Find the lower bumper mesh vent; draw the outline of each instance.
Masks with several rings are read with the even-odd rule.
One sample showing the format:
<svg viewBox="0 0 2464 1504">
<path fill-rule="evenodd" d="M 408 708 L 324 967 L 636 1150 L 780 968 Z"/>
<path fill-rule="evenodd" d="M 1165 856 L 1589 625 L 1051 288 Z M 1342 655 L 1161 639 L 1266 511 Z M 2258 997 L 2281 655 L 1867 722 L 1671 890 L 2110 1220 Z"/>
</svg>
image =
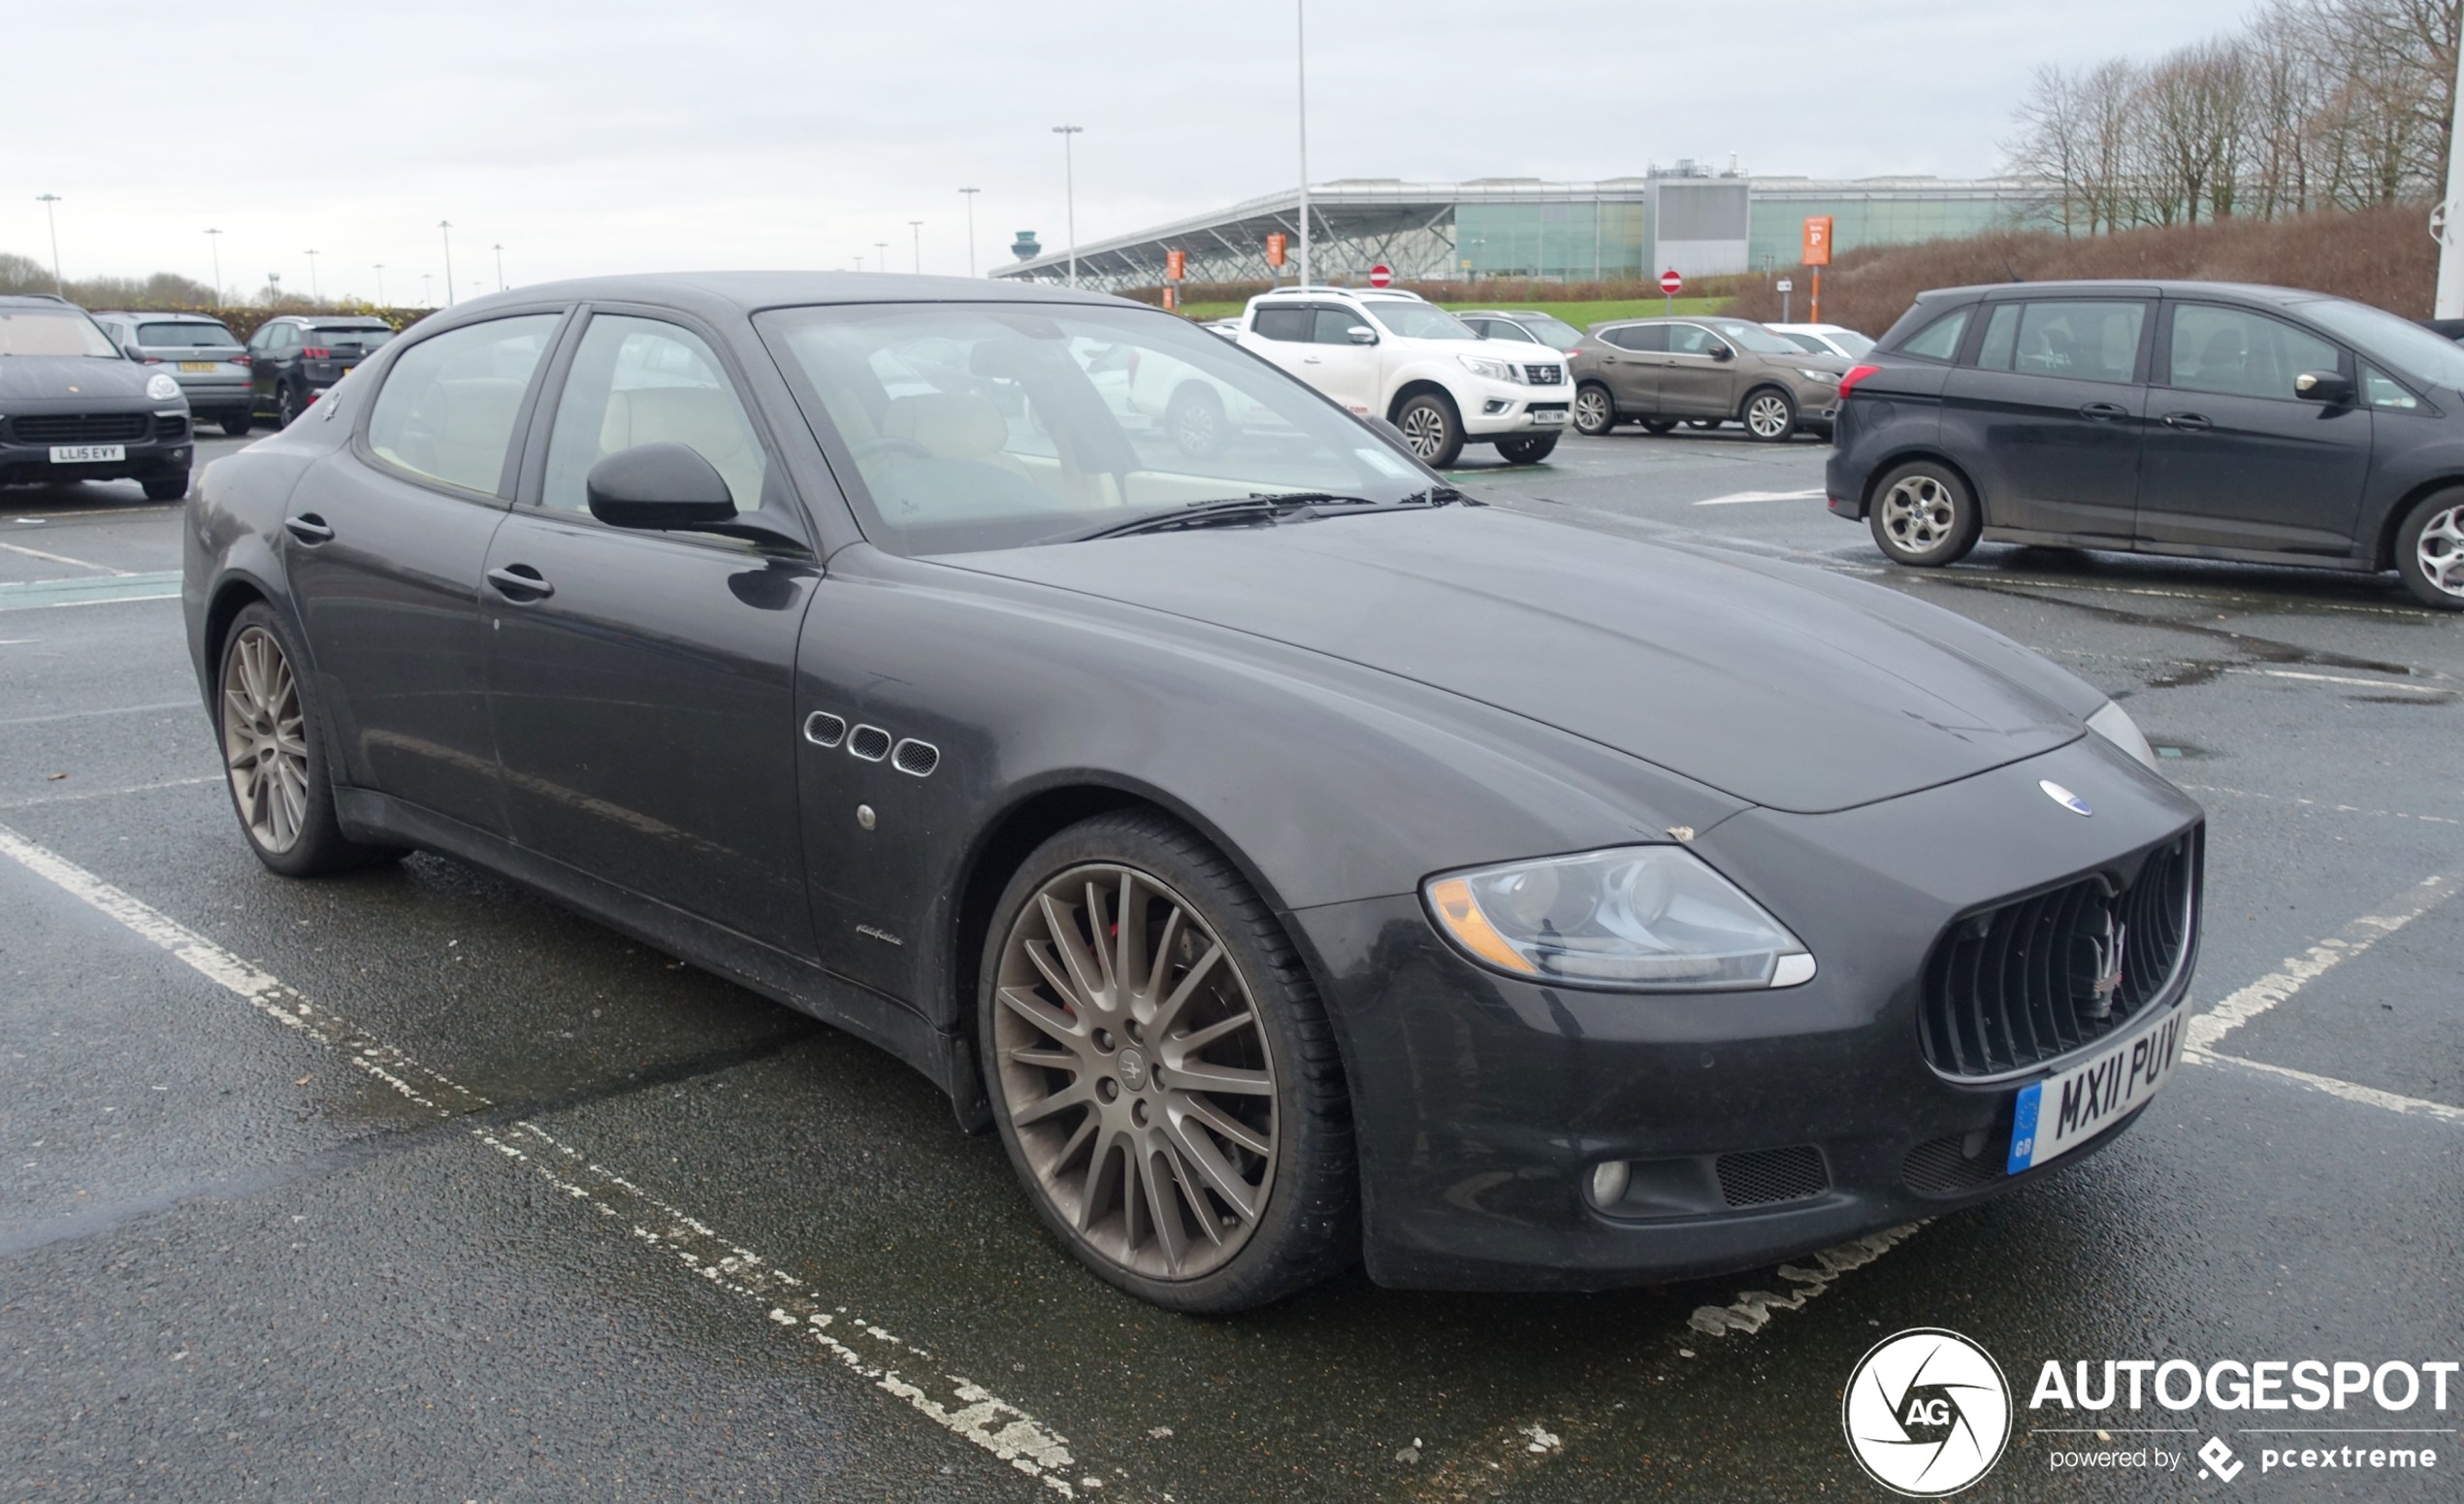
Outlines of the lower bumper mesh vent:
<svg viewBox="0 0 2464 1504">
<path fill-rule="evenodd" d="M 1823 1193 L 1830 1185 L 1822 1155 L 1812 1145 L 1720 1155 L 1714 1167 L 1724 1201 L 1731 1207 L 1750 1207 L 1804 1198 Z"/>
<path fill-rule="evenodd" d="M 1993 1151 L 1994 1136 L 1987 1134 L 1953 1134 L 1923 1143 L 1909 1153 L 1903 1170 L 1903 1182 L 1911 1191 L 1928 1195 L 1952 1195 L 1983 1187 L 2002 1178 L 2005 1164 Z M 1980 1141 L 1978 1152 L 1972 1156 L 1967 1149 L 1971 1139 Z"/>
</svg>

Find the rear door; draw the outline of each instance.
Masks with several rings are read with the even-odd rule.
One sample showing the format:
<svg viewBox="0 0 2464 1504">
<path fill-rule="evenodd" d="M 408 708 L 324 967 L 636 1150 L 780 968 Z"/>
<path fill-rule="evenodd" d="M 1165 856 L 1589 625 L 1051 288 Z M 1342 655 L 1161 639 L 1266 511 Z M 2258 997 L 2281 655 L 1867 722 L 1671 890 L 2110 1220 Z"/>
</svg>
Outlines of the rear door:
<svg viewBox="0 0 2464 1504">
<path fill-rule="evenodd" d="M 1238 343 L 1296 376 L 1304 376 L 1309 369 L 1302 364 L 1314 341 L 1315 310 L 1309 305 L 1278 304 L 1259 307 L 1254 311 L 1249 328 L 1244 332 Z"/>
<path fill-rule="evenodd" d="M 1991 303 L 1973 359 L 1951 372 L 1944 386 L 1942 441 L 1972 471 L 1990 526 L 2077 537 L 2124 548 L 2134 534 L 2147 393 L 2143 373 L 2153 300 L 2134 296 L 2051 299 Z"/>
<path fill-rule="evenodd" d="M 2139 539 L 2155 544 L 2260 550 L 2339 557 L 2349 556 L 2370 461 L 2374 418 L 2366 406 L 2322 404 L 2297 397 L 2293 382 L 2305 372 L 2333 372 L 2356 379 L 2352 358 L 2326 339 L 2286 320 L 2244 307 L 2168 300 L 2164 348 L 2151 401 L 2138 524 Z"/>
<path fill-rule="evenodd" d="M 1620 412 L 1629 415 L 1650 415 L 1659 411 L 1660 379 L 1669 345 L 1669 325 L 1651 324 L 1606 329 L 1597 336 L 1603 346 L 1598 363 L 1598 375 L 1608 384 Z"/>
</svg>

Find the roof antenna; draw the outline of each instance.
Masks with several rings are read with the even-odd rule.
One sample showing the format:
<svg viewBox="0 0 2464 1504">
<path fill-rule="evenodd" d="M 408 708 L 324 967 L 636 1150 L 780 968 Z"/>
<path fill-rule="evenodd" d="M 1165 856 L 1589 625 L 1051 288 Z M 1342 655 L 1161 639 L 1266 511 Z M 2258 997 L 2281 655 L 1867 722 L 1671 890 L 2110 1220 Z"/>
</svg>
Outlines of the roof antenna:
<svg viewBox="0 0 2464 1504">
<path fill-rule="evenodd" d="M 2000 255 L 2011 282 L 2016 283 L 2026 282 L 2026 278 L 2017 273 L 2011 262 L 2006 249 Z"/>
</svg>

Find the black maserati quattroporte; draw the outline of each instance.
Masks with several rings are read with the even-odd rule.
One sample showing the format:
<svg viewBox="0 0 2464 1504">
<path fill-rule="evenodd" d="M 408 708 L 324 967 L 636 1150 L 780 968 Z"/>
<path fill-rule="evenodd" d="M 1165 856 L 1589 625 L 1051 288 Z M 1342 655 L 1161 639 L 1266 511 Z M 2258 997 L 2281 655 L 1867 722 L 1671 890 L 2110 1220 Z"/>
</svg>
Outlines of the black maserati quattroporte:
<svg viewBox="0 0 2464 1504">
<path fill-rule="evenodd" d="M 389 343 L 285 431 L 208 469 L 186 518 L 186 624 L 243 834 L 268 867 L 304 877 L 423 848 L 492 869 L 888 1049 L 948 1091 L 962 1123 L 992 1128 L 1055 1239 L 1112 1282 L 1169 1307 L 1223 1311 L 1274 1299 L 1355 1259 L 1391 1286 L 1590 1289 L 1745 1267 L 1995 1193 L 2081 1157 L 2125 1127 L 2175 1069 L 2199 916 L 2203 823 L 2122 710 L 2078 679 L 1970 622 L 1863 582 L 1750 557 L 1601 536 L 1478 505 L 1369 423 L 1175 315 L 1088 293 L 906 277 L 749 274 L 574 280 L 468 302 Z M 1199 405 L 1225 415 L 1202 445 L 1151 414 Z"/>
</svg>

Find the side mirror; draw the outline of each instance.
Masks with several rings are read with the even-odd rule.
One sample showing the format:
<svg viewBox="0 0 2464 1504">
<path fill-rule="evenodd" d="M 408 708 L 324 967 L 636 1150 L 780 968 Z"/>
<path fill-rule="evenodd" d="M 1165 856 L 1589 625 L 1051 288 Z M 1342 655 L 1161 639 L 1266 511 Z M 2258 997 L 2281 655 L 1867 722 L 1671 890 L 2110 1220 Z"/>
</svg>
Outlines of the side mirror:
<svg viewBox="0 0 2464 1504">
<path fill-rule="evenodd" d="M 136 343 L 128 343 L 121 346 L 122 352 L 127 358 L 136 362 L 143 363 L 146 360 L 141 348 Z"/>
<path fill-rule="evenodd" d="M 1372 345 L 1378 343 L 1378 337 L 1374 330 L 1365 325 L 1349 326 L 1346 333 L 1350 343 L 1356 345 Z"/>
<path fill-rule="evenodd" d="M 697 450 L 680 443 L 665 441 L 633 446 L 604 457 L 592 467 L 585 479 L 585 492 L 591 515 L 612 527 L 649 531 L 698 531 L 744 539 L 759 544 L 805 549 L 805 542 L 755 515 L 739 514 L 724 477 Z"/>
<path fill-rule="evenodd" d="M 2353 383 L 2338 372 L 2305 372 L 2296 377 L 2294 384 L 2295 394 L 2301 399 L 2332 406 L 2347 406 L 2353 402 L 2356 394 Z"/>
<path fill-rule="evenodd" d="M 1728 361 L 1735 358 L 1735 350 L 1726 343 L 1715 343 L 1707 348 L 1706 353 L 1712 358 L 1718 361 Z"/>
</svg>

